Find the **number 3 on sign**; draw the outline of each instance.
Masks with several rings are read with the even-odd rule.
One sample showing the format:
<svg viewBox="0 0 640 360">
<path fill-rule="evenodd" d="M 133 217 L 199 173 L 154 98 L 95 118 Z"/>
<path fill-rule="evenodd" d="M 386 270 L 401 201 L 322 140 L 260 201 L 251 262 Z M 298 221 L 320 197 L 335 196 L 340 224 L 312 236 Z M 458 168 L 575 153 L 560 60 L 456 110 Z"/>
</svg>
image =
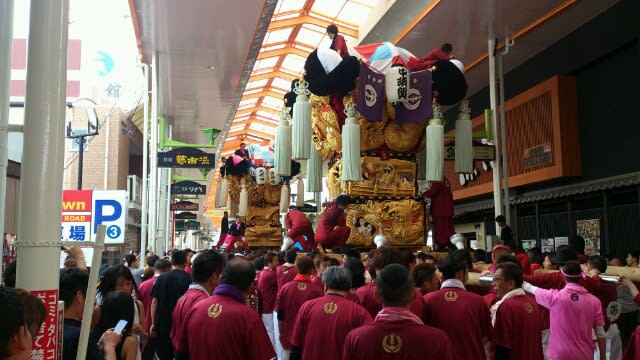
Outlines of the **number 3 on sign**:
<svg viewBox="0 0 640 360">
<path fill-rule="evenodd" d="M 114 239 L 119 237 L 121 233 L 121 230 L 119 226 L 115 225 L 112 225 L 107 228 L 106 233 L 109 238 Z"/>
</svg>

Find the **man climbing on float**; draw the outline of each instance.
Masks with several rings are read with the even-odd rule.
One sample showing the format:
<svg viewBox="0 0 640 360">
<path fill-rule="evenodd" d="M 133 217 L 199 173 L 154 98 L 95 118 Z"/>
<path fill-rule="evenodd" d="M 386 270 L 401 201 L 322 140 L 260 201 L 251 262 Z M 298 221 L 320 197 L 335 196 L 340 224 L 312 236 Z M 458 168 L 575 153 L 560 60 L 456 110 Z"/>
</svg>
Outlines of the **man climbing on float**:
<svg viewBox="0 0 640 360">
<path fill-rule="evenodd" d="M 315 237 L 315 241 L 321 245 L 325 249 L 338 249 L 343 247 L 346 243 L 349 237 L 351 229 L 346 224 L 346 217 L 345 210 L 349 202 L 348 196 L 344 195 L 339 195 L 334 202 L 330 203 L 326 209 L 322 213 L 319 219 Z"/>
</svg>

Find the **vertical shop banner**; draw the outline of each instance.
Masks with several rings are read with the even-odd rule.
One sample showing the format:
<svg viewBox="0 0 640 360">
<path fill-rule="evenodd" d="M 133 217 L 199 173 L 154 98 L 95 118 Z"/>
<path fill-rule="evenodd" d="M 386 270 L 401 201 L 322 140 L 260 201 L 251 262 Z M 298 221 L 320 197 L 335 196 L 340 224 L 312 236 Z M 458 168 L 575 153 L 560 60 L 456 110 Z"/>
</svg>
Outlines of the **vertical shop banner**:
<svg viewBox="0 0 640 360">
<path fill-rule="evenodd" d="M 576 220 L 576 231 L 578 235 L 584 238 L 585 242 L 585 255 L 589 256 L 596 255 L 600 254 L 600 219 L 590 219 L 588 220 Z"/>
<path fill-rule="evenodd" d="M 38 360 L 53 360 L 60 359 L 58 356 L 61 345 L 60 338 L 62 331 L 58 331 L 61 323 L 59 318 L 60 314 L 59 310 L 58 291 L 56 288 L 51 290 L 35 290 L 31 293 L 42 300 L 45 306 L 47 316 L 38 334 L 33 336 L 31 359 Z"/>
</svg>

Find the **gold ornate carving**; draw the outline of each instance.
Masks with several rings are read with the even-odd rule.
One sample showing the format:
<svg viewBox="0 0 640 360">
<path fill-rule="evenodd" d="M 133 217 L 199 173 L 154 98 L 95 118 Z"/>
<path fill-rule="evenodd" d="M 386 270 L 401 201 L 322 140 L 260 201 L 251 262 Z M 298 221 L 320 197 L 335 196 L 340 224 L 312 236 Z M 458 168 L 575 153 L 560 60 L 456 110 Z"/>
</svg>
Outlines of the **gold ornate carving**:
<svg viewBox="0 0 640 360">
<path fill-rule="evenodd" d="M 378 157 L 362 157 L 362 163 L 363 181 L 350 183 L 349 188 L 340 189 L 352 196 L 415 196 L 415 187 L 416 165 L 413 161 L 393 159 L 383 160 Z"/>
<path fill-rule="evenodd" d="M 419 123 L 399 125 L 395 122 L 389 122 L 385 128 L 384 131 L 385 142 L 390 149 L 403 152 L 412 150 L 417 145 L 419 140 L 424 135 L 424 131 L 427 125 L 428 119 Z"/>
<path fill-rule="evenodd" d="M 223 309 L 222 305 L 218 303 L 217 303 L 209 306 L 208 311 L 208 316 L 211 318 L 216 318 L 222 313 Z"/>
<path fill-rule="evenodd" d="M 342 140 L 340 128 L 337 115 L 335 111 L 329 103 L 329 96 L 321 96 L 311 95 L 309 100 L 311 104 L 312 112 L 312 135 L 314 144 L 320 153 L 323 159 L 329 159 L 337 151 L 341 151 Z"/>
<path fill-rule="evenodd" d="M 251 247 L 260 246 L 274 246 L 279 245 L 282 239 L 281 228 L 279 227 L 274 227 L 267 225 L 262 225 L 260 226 L 248 227 L 245 232 L 245 237 L 249 243 Z"/>
<path fill-rule="evenodd" d="M 365 203 L 349 205 L 347 209 L 347 225 L 352 229 L 347 244 L 360 247 L 372 245 L 375 232 L 381 229 L 382 233 L 389 239 L 391 245 L 402 246 L 411 246 L 424 245 L 424 214 L 422 204 L 414 200 L 404 200 L 366 201 Z"/>
<path fill-rule="evenodd" d="M 382 345 L 383 349 L 386 353 L 393 354 L 397 353 L 401 351 L 403 345 L 402 340 L 399 336 L 392 333 L 391 334 L 384 336 L 383 340 L 382 341 Z"/>
</svg>

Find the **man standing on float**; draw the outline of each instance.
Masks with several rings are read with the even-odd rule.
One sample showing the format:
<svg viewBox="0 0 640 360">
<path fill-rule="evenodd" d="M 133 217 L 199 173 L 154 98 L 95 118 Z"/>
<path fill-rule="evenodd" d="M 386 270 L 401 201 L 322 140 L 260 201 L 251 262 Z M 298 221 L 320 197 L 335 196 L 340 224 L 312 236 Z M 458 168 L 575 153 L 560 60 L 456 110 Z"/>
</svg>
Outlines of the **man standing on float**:
<svg viewBox="0 0 640 360">
<path fill-rule="evenodd" d="M 423 193 L 423 198 L 430 198 L 430 213 L 432 220 L 433 239 L 434 239 L 436 251 L 446 251 L 451 244 L 450 237 L 455 233 L 455 229 L 453 219 L 453 197 L 449 180 L 444 176 L 442 181 L 432 181 L 431 186 L 427 191 Z"/>
<path fill-rule="evenodd" d="M 320 244 L 326 249 L 335 249 L 343 247 L 346 243 L 350 234 L 350 229 L 346 224 L 346 215 L 344 210 L 349 202 L 348 196 L 344 195 L 339 195 L 334 202 L 330 203 L 326 209 L 322 213 L 319 219 L 315 237 L 315 241 Z"/>
</svg>

